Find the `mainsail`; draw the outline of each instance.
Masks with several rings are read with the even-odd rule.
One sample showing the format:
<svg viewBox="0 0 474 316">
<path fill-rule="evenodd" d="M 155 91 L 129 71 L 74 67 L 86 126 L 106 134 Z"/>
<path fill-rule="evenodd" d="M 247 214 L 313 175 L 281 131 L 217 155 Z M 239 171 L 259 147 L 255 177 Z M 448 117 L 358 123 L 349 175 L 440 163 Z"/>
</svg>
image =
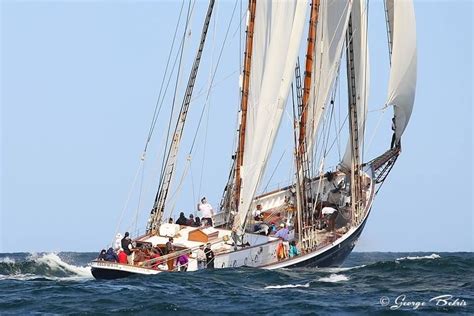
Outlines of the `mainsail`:
<svg viewBox="0 0 474 316">
<path fill-rule="evenodd" d="M 411 0 L 395 1 L 391 0 L 387 0 L 386 4 L 388 15 L 392 48 L 390 77 L 388 91 L 388 95 L 386 105 L 394 107 L 395 127 L 395 133 L 396 141 L 399 141 L 407 125 L 411 115 L 414 103 L 417 74 L 417 58 L 416 35 L 416 27 L 413 3 Z"/>
<path fill-rule="evenodd" d="M 369 76 L 370 72 L 369 65 L 368 40 L 367 9 L 365 3 L 363 0 L 353 2 L 351 13 L 353 35 L 351 40 L 353 45 L 356 98 L 356 104 L 358 120 L 358 139 L 359 143 L 357 147 L 362 150 L 362 144 L 364 137 L 365 125 L 368 106 L 369 84 L 370 79 Z M 350 169 L 351 167 L 351 144 L 349 140 L 341 163 L 343 167 Z"/>
<path fill-rule="evenodd" d="M 294 68 L 302 37 L 308 5 L 308 1 L 261 0 L 256 3 L 255 18 L 255 28 L 253 42 L 253 51 L 250 75 L 250 85 L 248 97 L 248 108 L 245 134 L 246 139 L 243 151 L 243 161 L 240 167 L 241 189 L 237 213 L 234 219 L 233 228 L 242 229 L 253 198 L 265 169 L 281 120 L 292 80 Z"/>
<path fill-rule="evenodd" d="M 308 105 L 308 112 L 306 136 L 307 151 L 311 156 L 320 119 L 322 114 L 329 99 L 330 93 L 338 73 L 342 50 L 350 12 L 351 13 L 352 1 L 328 0 L 321 0 L 319 7 L 319 14 L 316 37 L 315 52 L 314 51 L 315 61 L 313 64 L 312 79 L 312 83 Z"/>
</svg>

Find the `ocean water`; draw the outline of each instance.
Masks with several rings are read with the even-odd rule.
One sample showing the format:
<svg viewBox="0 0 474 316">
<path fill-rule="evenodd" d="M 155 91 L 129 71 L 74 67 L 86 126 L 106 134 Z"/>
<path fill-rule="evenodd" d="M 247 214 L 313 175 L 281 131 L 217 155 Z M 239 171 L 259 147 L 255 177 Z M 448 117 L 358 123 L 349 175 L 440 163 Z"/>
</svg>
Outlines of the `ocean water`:
<svg viewBox="0 0 474 316">
<path fill-rule="evenodd" d="M 205 270 L 188 273 L 165 273 L 153 276 L 139 276 L 116 280 L 94 280 L 87 264 L 98 254 L 61 252 L 57 253 L 10 253 L 0 254 L 0 314 L 126 314 L 130 315 L 143 314 L 161 315 L 166 314 L 198 315 L 203 314 L 228 315 L 273 315 L 384 314 L 419 314 L 428 315 L 448 313 L 474 315 L 474 253 L 352 253 L 341 268 L 302 268 L 271 271 L 251 268 Z"/>
</svg>

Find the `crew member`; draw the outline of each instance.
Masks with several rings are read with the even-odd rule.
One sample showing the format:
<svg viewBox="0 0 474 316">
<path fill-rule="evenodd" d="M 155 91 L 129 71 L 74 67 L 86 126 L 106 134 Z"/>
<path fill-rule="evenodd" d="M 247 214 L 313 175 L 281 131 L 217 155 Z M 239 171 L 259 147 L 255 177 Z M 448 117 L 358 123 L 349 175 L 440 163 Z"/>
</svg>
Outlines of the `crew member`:
<svg viewBox="0 0 474 316">
<path fill-rule="evenodd" d="M 207 223 L 206 225 L 211 226 L 213 226 L 213 222 L 212 219 L 214 215 L 214 211 L 210 203 L 208 203 L 206 197 L 203 197 L 198 205 L 198 210 L 202 213 L 202 217 L 201 218 L 202 222 Z"/>
</svg>

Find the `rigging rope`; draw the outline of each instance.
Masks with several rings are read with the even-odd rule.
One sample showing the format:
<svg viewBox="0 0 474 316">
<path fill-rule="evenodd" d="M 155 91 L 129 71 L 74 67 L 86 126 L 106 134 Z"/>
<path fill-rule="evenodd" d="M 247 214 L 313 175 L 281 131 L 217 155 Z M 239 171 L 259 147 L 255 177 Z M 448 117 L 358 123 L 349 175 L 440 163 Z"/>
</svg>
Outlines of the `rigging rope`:
<svg viewBox="0 0 474 316">
<path fill-rule="evenodd" d="M 234 6 L 231 18 L 228 25 L 227 29 L 219 55 L 211 80 L 210 87 L 211 87 L 218 69 L 224 48 L 224 47 L 226 43 L 230 28 L 232 22 L 235 14 L 235 10 L 237 5 L 237 1 Z M 190 155 L 193 150 L 200 127 L 206 106 L 207 106 L 211 90 L 209 88 L 208 91 L 206 95 L 206 99 L 198 122 L 198 126 L 192 142 L 192 144 L 189 153 Z"/>
<path fill-rule="evenodd" d="M 278 168 L 281 161 L 283 157 L 286 152 L 286 148 L 282 153 L 282 154 L 275 167 L 266 185 L 263 191 L 263 192 L 267 192 L 266 191 L 275 173 Z"/>
<path fill-rule="evenodd" d="M 139 174 L 141 169 L 142 169 L 144 161 L 144 159 L 141 159 L 133 180 L 128 194 L 126 199 L 125 204 L 119 217 L 119 219 L 116 226 L 114 237 L 114 239 L 118 232 L 122 222 L 124 214 L 127 208 L 133 191 Z M 114 241 L 115 240 L 112 240 L 112 245 Z"/>
<path fill-rule="evenodd" d="M 369 143 L 367 147 L 367 151 L 369 151 L 371 147 L 373 141 L 375 137 L 380 126 L 381 121 L 384 116 L 386 109 L 385 107 L 382 111 L 382 113 L 380 113 L 379 118 L 373 132 Z"/>
<path fill-rule="evenodd" d="M 169 210 L 169 212 L 166 212 L 164 218 L 166 218 L 168 213 L 171 218 L 174 213 L 176 204 L 176 202 L 181 192 L 182 187 L 185 179 L 190 168 L 191 162 L 191 156 L 188 156 L 187 159 L 186 165 L 177 187 L 173 194 L 170 197 L 167 202 L 167 204 L 171 204 L 171 207 L 164 208 Z"/>
<path fill-rule="evenodd" d="M 134 226 L 134 230 L 133 230 L 138 236 L 137 226 L 139 215 L 141 204 L 142 194 L 143 190 L 142 189 L 143 187 L 144 177 L 145 163 L 144 156 L 142 156 L 143 160 L 143 166 L 141 174 L 140 184 L 139 189 L 139 193 L 137 207 L 136 212 Z"/>
<path fill-rule="evenodd" d="M 183 9 L 184 5 L 184 1 L 183 0 L 181 7 L 177 23 L 175 29 L 174 34 L 167 61 L 160 88 L 153 115 L 151 124 L 150 126 L 148 135 L 144 149 L 144 152 L 146 152 L 150 141 L 160 112 L 162 107 L 162 101 L 160 105 L 160 100 L 162 93 L 162 91 L 167 73 L 171 56 L 173 51 L 177 33 L 182 14 Z"/>
<path fill-rule="evenodd" d="M 209 104 L 209 100 L 213 85 L 214 80 L 218 69 L 224 48 L 227 41 L 228 36 L 231 25 L 235 14 L 235 10 L 238 3 L 236 3 L 233 10 L 231 19 L 230 19 L 224 40 L 223 41 L 222 45 L 216 65 L 212 74 L 211 80 L 209 84 L 208 91 L 207 91 L 205 103 L 202 110 L 196 131 L 195 130 L 193 141 L 190 149 L 188 153 L 187 163 L 179 184 L 172 196 L 171 200 L 178 196 L 182 188 L 182 185 L 189 169 L 191 163 L 191 159 L 197 137 L 198 136 L 202 121 L 206 108 L 209 109 L 207 106 Z M 170 210 L 174 210 L 175 202 L 174 202 Z M 163 170 L 162 175 L 163 177 Z"/>
<path fill-rule="evenodd" d="M 170 117 L 168 125 L 167 134 L 167 141 L 162 160 L 162 169 L 160 175 L 160 186 L 163 179 L 165 167 L 165 160 L 169 152 L 168 143 L 170 141 L 170 137 L 169 137 L 171 129 L 173 115 L 175 106 L 178 87 L 180 76 L 182 61 L 184 50 L 186 35 L 188 28 L 193 8 L 194 8 L 195 1 L 194 1 L 191 9 L 191 2 L 189 2 L 188 7 L 187 19 L 186 22 L 182 38 L 182 42 L 181 51 L 179 55 L 179 59 L 177 75 L 176 77 L 174 93 L 172 103 L 172 107 L 170 113 Z"/>
</svg>

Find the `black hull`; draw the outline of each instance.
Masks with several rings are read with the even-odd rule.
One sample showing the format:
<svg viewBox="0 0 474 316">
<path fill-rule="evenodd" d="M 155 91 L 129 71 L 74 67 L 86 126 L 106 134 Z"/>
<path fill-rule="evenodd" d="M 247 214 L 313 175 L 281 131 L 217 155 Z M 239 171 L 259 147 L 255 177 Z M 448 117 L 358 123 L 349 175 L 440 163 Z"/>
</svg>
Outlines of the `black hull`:
<svg viewBox="0 0 474 316">
<path fill-rule="evenodd" d="M 362 232 L 368 218 L 368 215 L 363 223 L 359 226 L 355 232 L 345 240 L 339 244 L 334 246 L 326 251 L 318 255 L 304 261 L 291 265 L 287 266 L 288 268 L 297 267 L 337 267 L 341 266 L 347 257 L 351 252 L 355 246 L 356 243 Z"/>
<path fill-rule="evenodd" d="M 105 269 L 92 267 L 91 270 L 92 275 L 97 279 L 116 279 L 128 277 L 135 274 L 130 272 L 124 271 Z"/>
</svg>

